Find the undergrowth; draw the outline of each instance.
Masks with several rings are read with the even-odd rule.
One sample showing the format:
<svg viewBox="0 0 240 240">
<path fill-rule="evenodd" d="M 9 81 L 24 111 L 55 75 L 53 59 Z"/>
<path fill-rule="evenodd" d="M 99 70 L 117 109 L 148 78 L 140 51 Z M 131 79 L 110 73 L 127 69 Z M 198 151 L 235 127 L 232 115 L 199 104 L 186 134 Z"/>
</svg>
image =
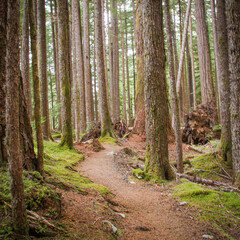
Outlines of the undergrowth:
<svg viewBox="0 0 240 240">
<path fill-rule="evenodd" d="M 201 210 L 198 216 L 199 218 L 208 222 L 220 231 L 223 235 L 229 239 L 234 239 L 239 232 L 238 228 L 240 225 L 240 194 L 231 192 L 225 192 L 212 190 L 198 184 L 193 183 L 189 182 L 185 182 L 175 187 L 175 191 L 174 196 L 179 197 L 182 201 L 186 201 L 190 206 L 194 206 Z"/>
</svg>

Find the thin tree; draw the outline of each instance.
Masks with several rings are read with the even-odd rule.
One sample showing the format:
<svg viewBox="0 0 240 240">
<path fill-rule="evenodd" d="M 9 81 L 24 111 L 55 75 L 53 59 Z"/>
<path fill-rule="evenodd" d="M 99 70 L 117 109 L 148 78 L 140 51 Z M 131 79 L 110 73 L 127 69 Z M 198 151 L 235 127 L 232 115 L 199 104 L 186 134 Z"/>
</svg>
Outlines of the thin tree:
<svg viewBox="0 0 240 240">
<path fill-rule="evenodd" d="M 162 0 L 142 0 L 143 20 L 143 28 L 144 50 L 145 62 L 144 66 L 145 86 L 145 96 L 146 118 L 147 149 L 147 156 L 145 168 L 145 171 L 152 173 L 163 179 L 173 179 L 174 175 L 169 163 L 168 154 L 168 138 L 167 123 L 168 115 L 167 92 L 165 73 L 165 61 L 164 44 L 163 25 Z"/>
<path fill-rule="evenodd" d="M 0 58 L 0 117 L 0 165 L 4 165 L 7 161 L 7 155 L 5 143 L 6 125 L 5 115 L 6 109 L 6 95 L 5 91 L 6 81 L 6 56 L 7 36 L 7 0 L 2 0 L 4 1 L 0 1 L 0 53 L 1 51 Z"/>
<path fill-rule="evenodd" d="M 83 0 L 83 31 L 84 35 L 83 40 L 84 45 L 83 50 L 84 48 L 84 73 L 85 85 L 86 105 L 86 111 L 87 127 L 91 126 L 90 125 L 94 120 L 93 98 L 92 89 L 91 69 L 90 66 L 90 53 L 89 34 L 89 23 L 88 0 Z"/>
<path fill-rule="evenodd" d="M 23 85 L 24 93 L 26 100 L 27 104 L 27 108 L 30 119 L 31 119 L 32 113 L 32 108 L 31 89 L 30 75 L 29 66 L 29 22 L 28 5 L 28 1 L 24 0 L 23 7 L 22 27 L 22 40 L 21 59 L 21 72 L 23 80 Z"/>
<path fill-rule="evenodd" d="M 127 16 L 125 6 L 124 4 L 124 8 L 125 24 L 125 39 L 126 45 L 125 49 L 126 53 L 125 52 L 126 58 L 126 66 L 127 82 L 127 86 L 128 102 L 128 108 L 129 122 L 129 126 L 131 126 L 133 125 L 132 112 L 131 96 L 130 91 L 130 84 L 129 73 L 129 69 L 128 52 L 128 35 L 127 20 Z"/>
<path fill-rule="evenodd" d="M 47 56 L 46 35 L 46 21 L 45 4 L 45 0 L 37 0 L 37 27 L 38 35 L 37 33 L 38 41 L 38 56 L 39 65 L 38 63 L 39 73 L 39 77 L 41 84 L 41 107 L 42 117 L 44 118 L 43 129 L 43 135 L 44 139 L 48 140 L 51 136 L 50 129 L 49 110 L 48 99 L 48 89 L 47 68 Z"/>
<path fill-rule="evenodd" d="M 104 59 L 103 40 L 102 31 L 102 8 L 101 1 L 97 0 L 94 1 L 95 5 L 95 26 L 96 40 L 95 38 L 96 44 L 97 68 L 98 77 L 99 95 L 100 110 L 101 122 L 101 136 L 103 137 L 108 135 L 113 137 L 114 136 L 111 125 L 111 120 L 110 115 L 108 109 L 107 97 L 106 88 L 105 78 Z"/>
<path fill-rule="evenodd" d="M 112 120 L 114 124 L 120 120 L 120 106 L 119 87 L 119 49 L 118 30 L 118 17 L 117 12 L 118 14 L 117 4 L 117 0 L 113 0 L 112 3 L 111 13 L 112 18 L 111 22 L 112 26 L 112 52 L 113 50 L 112 65 L 113 76 L 112 83 L 112 92 L 111 101 L 112 105 L 111 109 L 112 113 Z"/>
<path fill-rule="evenodd" d="M 28 227 L 24 197 L 24 190 L 22 174 L 23 173 L 21 148 L 20 143 L 19 102 L 19 82 L 20 62 L 19 41 L 20 19 L 20 1 L 12 0 L 8 0 L 8 6 L 5 10 L 7 11 L 7 40 L 6 63 L 6 141 L 10 178 L 10 186 L 12 202 L 12 212 L 13 226 L 14 230 L 17 234 L 24 235 L 28 234 Z"/>
<path fill-rule="evenodd" d="M 190 36 L 190 45 L 191 61 L 192 74 L 192 78 L 193 94 L 193 106 L 195 110 L 197 105 L 196 96 L 196 90 L 195 73 L 195 67 L 194 58 L 193 45 L 192 28 L 192 19 L 190 16 L 189 20 Z"/>
<path fill-rule="evenodd" d="M 138 1 L 137 0 L 136 9 L 136 22 L 139 24 L 136 24 L 135 33 L 136 54 L 137 66 L 137 73 L 136 90 L 135 97 L 136 95 L 135 104 L 135 115 L 134 128 L 134 132 L 138 133 L 140 135 L 144 135 L 145 133 L 145 111 L 144 90 L 144 59 L 143 38 L 142 33 L 143 29 L 142 6 L 142 2 Z"/>
<path fill-rule="evenodd" d="M 230 97 L 231 114 L 231 122 L 232 144 L 232 157 L 234 173 L 234 179 L 236 185 L 240 186 L 240 93 L 240 80 L 239 82 L 240 76 L 240 24 L 239 26 L 240 20 L 240 2 L 237 0 L 226 0 L 226 13 L 227 19 L 228 41 L 229 67 L 230 71 L 231 99 Z"/>
<path fill-rule="evenodd" d="M 94 64 L 93 62 L 94 74 L 93 78 L 94 80 L 94 105 L 95 119 L 97 123 L 98 121 L 98 104 L 97 87 L 97 78 L 96 74 L 97 76 L 96 70 L 97 72 L 96 67 L 96 43 L 94 40 L 94 60 L 93 58 Z M 94 39 L 96 39 L 96 31 L 94 31 Z M 95 19 L 94 22 L 94 29 L 96 28 L 95 25 Z M 107 94 L 108 92 L 108 88 L 106 88 L 107 90 Z M 106 71 L 105 69 L 105 73 L 106 75 Z"/>
<path fill-rule="evenodd" d="M 43 138 L 41 120 L 41 112 L 40 91 L 40 83 L 38 73 L 38 65 L 37 44 L 37 34 L 36 23 L 34 13 L 33 4 L 33 0 L 28 0 L 28 9 L 29 15 L 30 33 L 31 42 L 32 64 L 32 76 L 33 82 L 34 104 L 34 115 L 36 131 L 37 144 L 38 154 L 37 170 L 43 175 L 44 172 L 43 167 Z"/>
<path fill-rule="evenodd" d="M 86 129 L 86 115 L 85 94 L 85 87 L 84 74 L 83 53 L 82 41 L 81 22 L 80 8 L 79 1 L 77 0 L 73 0 L 73 4 L 72 9 L 73 7 L 73 13 L 72 18 L 74 26 L 75 32 L 76 49 L 77 67 L 77 74 L 78 82 L 80 90 L 80 133 L 84 133 Z"/>
<path fill-rule="evenodd" d="M 175 134 L 176 148 L 177 166 L 178 172 L 182 173 L 183 171 L 183 163 L 182 144 L 182 140 L 180 124 L 180 119 L 179 104 L 177 95 L 176 90 L 175 74 L 174 65 L 174 58 L 173 53 L 172 38 L 171 23 L 171 19 L 169 5 L 169 0 L 164 0 L 165 6 L 165 21 L 167 36 L 168 61 L 169 65 L 170 84 L 171 96 L 171 101 L 172 111 L 174 115 L 174 124 L 173 122 Z"/>
<path fill-rule="evenodd" d="M 193 86 L 192 75 L 192 71 L 190 51 L 188 35 L 187 34 L 186 47 L 187 64 L 188 83 L 188 89 L 189 95 L 188 93 L 189 99 L 188 97 L 189 107 L 192 108 L 193 106 Z"/>
<path fill-rule="evenodd" d="M 71 114 L 71 94 L 70 71 L 70 60 L 69 37 L 69 27 L 68 4 L 68 0 L 57 0 L 58 10 L 58 38 L 62 40 L 59 43 L 59 67 L 60 72 L 59 77 L 62 87 L 62 102 L 63 110 L 62 114 L 63 122 L 63 129 L 61 141 L 61 146 L 65 145 L 69 148 L 73 148 L 73 144 Z"/>
<path fill-rule="evenodd" d="M 122 52 L 121 50 L 122 60 L 122 72 L 123 94 L 123 119 L 127 124 L 127 120 L 126 105 L 126 92 L 125 69 L 125 49 L 124 38 L 123 25 L 122 16 L 121 3 L 120 6 L 120 10 L 119 8 L 120 16 L 120 20 L 121 36 L 121 44 Z"/>
<path fill-rule="evenodd" d="M 229 165 L 232 165 L 232 159 L 231 154 L 232 156 L 231 135 L 231 127 L 230 104 L 230 88 L 229 69 L 225 66 L 229 66 L 229 62 L 228 55 L 225 53 L 228 51 L 228 47 L 227 26 L 226 17 L 225 10 L 226 12 L 225 5 L 225 0 L 218 0 L 216 5 L 217 9 L 217 50 L 217 73 L 219 86 L 220 102 L 220 107 L 221 129 L 221 141 L 220 148 L 221 154 L 224 160 L 228 162 Z"/>
</svg>

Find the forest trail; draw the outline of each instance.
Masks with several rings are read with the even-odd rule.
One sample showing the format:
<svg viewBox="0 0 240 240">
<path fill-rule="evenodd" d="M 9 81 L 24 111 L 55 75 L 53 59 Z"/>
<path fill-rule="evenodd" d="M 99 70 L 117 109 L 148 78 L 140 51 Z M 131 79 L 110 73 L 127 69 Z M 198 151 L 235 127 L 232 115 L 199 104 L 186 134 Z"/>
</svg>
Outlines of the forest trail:
<svg viewBox="0 0 240 240">
<path fill-rule="evenodd" d="M 216 232 L 212 228 L 193 218 L 193 211 L 186 208 L 186 206 L 180 206 L 179 203 L 170 196 L 170 189 L 157 186 L 148 185 L 140 182 L 131 183 L 118 169 L 117 165 L 114 161 L 113 152 L 117 152 L 121 150 L 122 147 L 113 145 L 104 145 L 104 150 L 92 154 L 81 163 L 78 168 L 78 171 L 85 176 L 86 176 L 95 183 L 101 184 L 109 188 L 114 195 L 114 201 L 125 207 L 127 211 L 123 213 L 127 216 L 123 221 L 124 229 L 120 229 L 125 233 L 121 239 L 152 239 L 159 239 L 163 240 L 166 239 L 170 240 L 175 239 L 181 240 L 182 239 L 204 239 L 203 235 L 208 235 L 215 236 L 214 239 L 222 239 L 216 236 Z"/>
</svg>

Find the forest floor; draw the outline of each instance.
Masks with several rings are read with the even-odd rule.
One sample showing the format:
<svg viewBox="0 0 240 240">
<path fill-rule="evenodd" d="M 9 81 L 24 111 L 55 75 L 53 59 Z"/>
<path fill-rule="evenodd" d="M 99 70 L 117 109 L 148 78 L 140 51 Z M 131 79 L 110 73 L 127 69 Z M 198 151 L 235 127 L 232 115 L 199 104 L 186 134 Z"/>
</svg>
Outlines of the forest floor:
<svg viewBox="0 0 240 240">
<path fill-rule="evenodd" d="M 138 240 L 160 240 L 224 239 L 240 239 L 240 193 L 226 192 L 216 188 L 193 183 L 185 179 L 170 182 L 147 178 L 139 168 L 143 168 L 146 143 L 146 139 L 134 134 L 128 138 L 117 143 L 110 139 L 99 139 L 105 149 L 97 149 L 93 142 L 75 144 L 75 149 L 70 150 L 59 146 L 57 138 L 54 142 L 44 142 L 45 155 L 44 162 L 46 176 L 44 180 L 37 172 L 24 172 L 25 199 L 27 208 L 36 212 L 61 229 L 57 231 L 37 222 L 35 226 L 40 229 L 30 239 L 40 239 L 97 240 L 115 239 Z M 219 163 L 215 155 L 218 142 L 214 141 L 201 147 L 190 148 L 189 145 L 183 144 L 185 173 L 232 184 L 223 171 L 223 166 L 219 167 Z M 11 213 L 6 205 L 1 205 L 1 199 L 11 204 L 8 170 L 0 167 L 0 239 L 16 239 L 11 227 Z M 173 166 L 176 154 L 175 144 L 169 143 L 169 159 Z"/>
<path fill-rule="evenodd" d="M 213 227 L 195 217 L 202 213 L 177 199 L 172 197 L 172 185 L 160 185 L 147 183 L 133 178 L 130 173 L 126 163 L 126 159 L 121 159 L 114 157 L 123 149 L 127 147 L 133 150 L 144 153 L 145 143 L 139 136 L 135 135 L 125 142 L 122 146 L 110 144 L 103 144 L 105 149 L 99 152 L 92 152 L 88 149 L 77 145 L 75 147 L 87 155 L 86 159 L 75 168 L 81 175 L 85 176 L 95 183 L 105 185 L 111 192 L 110 197 L 102 199 L 102 196 L 92 194 L 82 197 L 75 193 L 69 193 L 63 194 L 64 212 L 67 219 L 74 219 L 75 225 L 74 229 L 86 233 L 82 235 L 82 239 L 106 239 L 110 238 L 131 239 L 162 239 L 160 240 L 169 239 L 228 239 L 220 235 Z M 105 231 L 108 235 L 102 235 L 100 229 L 105 225 L 112 225 L 120 230 L 115 234 L 111 234 L 112 229 L 105 226 Z M 172 143 L 169 148 L 170 158 L 174 159 L 175 151 L 175 147 Z M 184 145 L 185 154 L 197 154 L 189 149 Z M 108 204 L 104 206 L 106 199 Z M 88 221 L 92 221 L 92 224 Z"/>
</svg>

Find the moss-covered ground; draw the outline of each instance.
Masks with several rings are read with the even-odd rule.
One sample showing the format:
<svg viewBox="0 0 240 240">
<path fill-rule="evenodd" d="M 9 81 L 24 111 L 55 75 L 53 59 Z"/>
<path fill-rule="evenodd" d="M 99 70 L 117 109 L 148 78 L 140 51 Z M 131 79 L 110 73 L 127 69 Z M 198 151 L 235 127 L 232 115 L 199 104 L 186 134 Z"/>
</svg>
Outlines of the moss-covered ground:
<svg viewBox="0 0 240 240">
<path fill-rule="evenodd" d="M 26 206 L 28 210 L 39 211 L 44 211 L 44 215 L 48 216 L 52 219 L 56 219 L 60 217 L 61 209 L 61 195 L 57 193 L 54 186 L 55 186 L 61 189 L 79 192 L 82 194 L 87 194 L 87 189 L 93 189 L 103 194 L 111 193 L 108 189 L 102 185 L 92 183 L 90 180 L 80 175 L 74 168 L 74 167 L 85 158 L 81 153 L 74 149 L 69 150 L 67 147 L 60 147 L 58 143 L 52 142 L 44 142 L 44 161 L 45 179 L 37 172 L 30 172 L 24 171 L 23 176 Z M 11 214 L 10 210 L 7 206 L 3 204 L 3 201 L 11 203 L 9 173 L 7 168 L 0 168 L 0 236 L 4 236 L 4 239 L 12 239 Z M 44 231 L 45 227 L 41 225 L 41 230 Z M 58 222 L 54 223 L 58 225 Z"/>
<path fill-rule="evenodd" d="M 185 201 L 191 206 L 198 209 L 196 212 L 197 217 L 198 217 L 202 220 L 206 221 L 212 225 L 217 229 L 228 239 L 238 239 L 235 237 L 239 234 L 240 218 L 240 194 L 231 192 L 226 192 L 213 190 L 198 184 L 192 183 L 193 182 L 182 181 L 184 182 L 178 185 L 174 189 L 174 196 L 181 199 L 181 201 Z"/>
</svg>

